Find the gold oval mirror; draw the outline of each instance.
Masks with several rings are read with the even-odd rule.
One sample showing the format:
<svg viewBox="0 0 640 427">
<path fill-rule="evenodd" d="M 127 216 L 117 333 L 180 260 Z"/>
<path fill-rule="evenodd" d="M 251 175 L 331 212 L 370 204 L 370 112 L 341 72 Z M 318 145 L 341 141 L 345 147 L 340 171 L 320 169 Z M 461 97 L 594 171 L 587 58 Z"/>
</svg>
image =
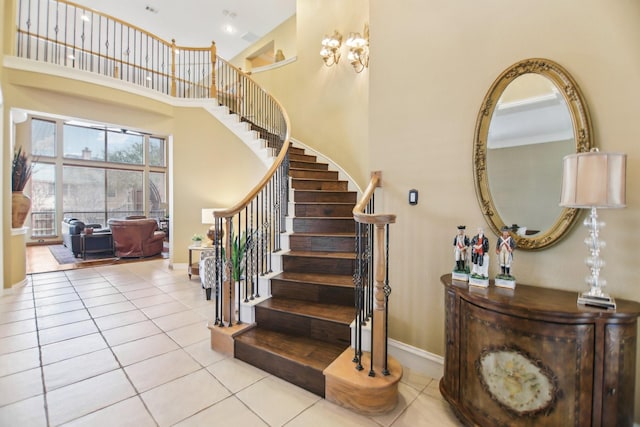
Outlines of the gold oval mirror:
<svg viewBox="0 0 640 427">
<path fill-rule="evenodd" d="M 510 228 L 520 250 L 539 250 L 557 243 L 574 224 L 578 213 L 577 209 L 559 207 L 562 178 L 562 160 L 565 155 L 577 152 L 588 152 L 592 146 L 591 122 L 586 103 L 575 81 L 561 66 L 551 60 L 535 58 L 521 61 L 508 68 L 496 79 L 484 99 L 476 124 L 473 157 L 476 192 L 482 212 L 490 226 L 498 235 L 505 226 Z"/>
</svg>

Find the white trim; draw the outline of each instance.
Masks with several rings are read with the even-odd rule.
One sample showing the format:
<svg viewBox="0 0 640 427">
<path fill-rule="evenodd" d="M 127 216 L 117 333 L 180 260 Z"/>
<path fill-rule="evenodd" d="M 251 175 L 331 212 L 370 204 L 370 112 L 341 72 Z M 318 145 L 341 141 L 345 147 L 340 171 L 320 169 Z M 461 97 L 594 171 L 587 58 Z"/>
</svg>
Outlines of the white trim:
<svg viewBox="0 0 640 427">
<path fill-rule="evenodd" d="M 63 78 L 71 79 L 90 83 L 141 96 L 159 101 L 172 106 L 181 107 L 205 107 L 218 104 L 216 100 L 209 98 L 179 98 L 164 94 L 152 89 L 147 89 L 138 85 L 108 76 L 101 75 L 96 73 L 48 63 L 11 56 L 5 56 L 3 61 L 6 68 L 45 74 Z"/>
<path fill-rule="evenodd" d="M 399 361 L 403 366 L 432 378 L 438 379 L 442 377 L 444 372 L 444 359 L 443 357 L 392 339 L 388 339 L 388 344 L 389 354 Z"/>
<path fill-rule="evenodd" d="M 0 288 L 0 297 L 12 295 L 14 294 L 14 290 L 20 288 L 24 288 L 29 282 L 29 281 L 26 277 L 20 281 L 16 283 L 12 284 L 10 288 Z"/>
<path fill-rule="evenodd" d="M 186 263 L 173 263 L 172 265 L 172 269 L 175 270 L 182 270 L 187 271 L 188 263 L 184 262 Z"/>
<path fill-rule="evenodd" d="M 287 65 L 293 62 L 297 61 L 297 56 L 296 56 L 289 58 L 272 64 L 264 65 L 266 66 L 257 67 L 252 69 L 249 74 L 251 74 L 263 72 L 268 71 L 279 68 L 285 65 Z"/>
<path fill-rule="evenodd" d="M 22 288 L 24 287 L 29 283 L 26 277 L 22 280 L 12 285 L 11 291 L 14 291 L 12 290 L 18 288 Z"/>
<path fill-rule="evenodd" d="M 22 235 L 26 235 L 29 229 L 29 227 L 23 227 L 25 226 L 18 228 L 11 228 L 11 235 L 13 236 Z"/>
</svg>

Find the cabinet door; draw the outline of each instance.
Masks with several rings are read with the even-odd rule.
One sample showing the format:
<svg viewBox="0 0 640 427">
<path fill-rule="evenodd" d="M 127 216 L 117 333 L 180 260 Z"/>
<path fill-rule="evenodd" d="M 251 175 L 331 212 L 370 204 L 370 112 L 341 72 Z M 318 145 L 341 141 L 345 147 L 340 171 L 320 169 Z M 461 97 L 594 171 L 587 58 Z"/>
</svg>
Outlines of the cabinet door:
<svg viewBox="0 0 640 427">
<path fill-rule="evenodd" d="M 445 293 L 445 335 L 446 339 L 445 348 L 444 371 L 444 375 L 443 379 L 445 392 L 449 394 L 448 397 L 456 401 L 459 399 L 459 371 L 460 367 L 459 360 L 458 347 L 459 338 L 458 334 L 459 328 L 459 314 L 457 304 L 460 300 L 454 292 L 450 290 Z"/>
<path fill-rule="evenodd" d="M 479 425 L 506 426 L 591 426 L 595 329 L 594 324 L 560 324 L 533 320 L 492 311 L 462 300 L 460 304 L 460 401 L 463 408 L 471 413 L 477 414 Z"/>
<path fill-rule="evenodd" d="M 634 318 L 633 323 L 621 324 L 612 324 L 604 325 L 604 377 L 602 391 L 602 426 L 613 426 L 620 427 L 633 425 L 636 351 L 637 322 Z M 601 393 L 596 393 L 594 399 L 598 397 Z"/>
</svg>

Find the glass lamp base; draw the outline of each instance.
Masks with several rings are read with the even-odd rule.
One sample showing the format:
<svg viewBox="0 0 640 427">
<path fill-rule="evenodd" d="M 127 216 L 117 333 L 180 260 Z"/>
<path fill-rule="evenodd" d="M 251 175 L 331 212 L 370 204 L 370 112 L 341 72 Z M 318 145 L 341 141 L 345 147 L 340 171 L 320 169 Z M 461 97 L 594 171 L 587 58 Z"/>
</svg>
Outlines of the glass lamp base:
<svg viewBox="0 0 640 427">
<path fill-rule="evenodd" d="M 578 304 L 584 305 L 604 308 L 616 310 L 616 304 L 614 298 L 606 294 L 598 296 L 589 295 L 589 292 L 585 292 L 578 295 Z"/>
</svg>

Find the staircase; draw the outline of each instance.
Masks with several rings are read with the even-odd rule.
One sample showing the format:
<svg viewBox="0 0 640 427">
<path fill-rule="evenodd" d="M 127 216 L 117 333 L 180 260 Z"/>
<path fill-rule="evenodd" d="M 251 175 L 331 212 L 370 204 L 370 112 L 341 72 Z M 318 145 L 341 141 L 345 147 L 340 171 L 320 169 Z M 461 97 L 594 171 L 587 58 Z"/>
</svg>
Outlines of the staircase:
<svg viewBox="0 0 640 427">
<path fill-rule="evenodd" d="M 350 324 L 354 318 L 354 292 L 353 279 L 355 252 L 355 223 L 352 212 L 358 194 L 347 190 L 347 181 L 338 181 L 338 173 L 328 170 L 328 164 L 318 163 L 315 156 L 306 155 L 303 149 L 290 147 L 290 173 L 294 204 L 293 231 L 290 237 L 290 251 L 282 255 L 282 272 L 271 279 L 271 298 L 255 306 L 256 326 L 234 337 L 234 351 L 235 357 L 321 396 L 325 397 L 325 378 L 322 372 L 350 346 Z"/>
</svg>

